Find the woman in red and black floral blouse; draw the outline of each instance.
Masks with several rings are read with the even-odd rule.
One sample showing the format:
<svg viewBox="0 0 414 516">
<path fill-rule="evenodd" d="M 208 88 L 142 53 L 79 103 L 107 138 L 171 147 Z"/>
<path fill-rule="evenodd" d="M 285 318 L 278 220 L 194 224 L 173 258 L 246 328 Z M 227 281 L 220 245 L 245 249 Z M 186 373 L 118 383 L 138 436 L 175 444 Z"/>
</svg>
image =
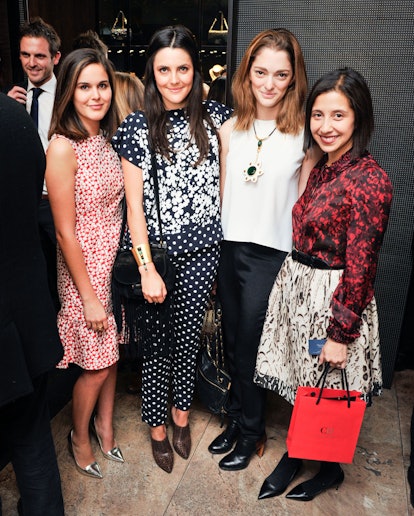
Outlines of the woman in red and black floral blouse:
<svg viewBox="0 0 414 516">
<path fill-rule="evenodd" d="M 382 383 L 377 310 L 373 290 L 379 252 L 387 225 L 392 196 L 392 186 L 386 174 L 366 149 L 373 129 L 373 110 L 369 89 L 363 77 L 353 69 L 345 68 L 324 75 L 314 86 L 307 102 L 305 130 L 305 150 L 317 145 L 325 154 L 311 172 L 305 191 L 293 208 L 293 251 L 286 259 L 279 273 L 270 296 L 268 310 L 258 353 L 255 382 L 262 386 L 276 391 L 293 405 L 298 385 L 315 385 L 326 362 L 335 369 L 328 375 L 327 387 L 341 388 L 341 369 L 346 368 L 350 389 L 362 391 L 368 403 L 375 394 L 380 393 Z M 290 499 L 307 501 L 329 488 L 341 484 L 345 474 L 338 463 L 322 462 L 319 473 L 313 478 L 297 486 L 286 495 Z M 302 467 L 302 459 L 289 458 L 287 452 L 262 487 L 259 498 L 265 498 L 282 494 Z"/>
</svg>

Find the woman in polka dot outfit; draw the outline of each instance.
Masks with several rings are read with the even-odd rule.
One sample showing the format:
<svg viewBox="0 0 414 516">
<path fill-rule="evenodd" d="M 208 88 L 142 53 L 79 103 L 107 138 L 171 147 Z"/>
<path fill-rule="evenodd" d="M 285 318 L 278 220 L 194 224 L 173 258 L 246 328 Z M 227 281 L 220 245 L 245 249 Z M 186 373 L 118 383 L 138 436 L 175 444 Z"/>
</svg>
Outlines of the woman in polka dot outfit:
<svg viewBox="0 0 414 516">
<path fill-rule="evenodd" d="M 152 450 L 156 464 L 168 473 L 172 471 L 174 459 L 173 452 L 166 433 L 167 403 L 170 384 L 172 388 L 171 416 L 173 431 L 173 447 L 180 456 L 187 460 L 191 450 L 189 411 L 193 397 L 197 351 L 204 312 L 217 270 L 220 242 L 222 238 L 220 215 L 219 171 L 219 142 L 217 130 L 231 113 L 226 107 L 214 101 L 202 103 L 203 85 L 197 46 L 193 34 L 183 26 L 165 27 L 154 34 L 148 48 L 145 78 L 144 112 L 138 111 L 127 117 L 113 139 L 114 147 L 121 156 L 124 174 L 127 210 L 128 231 L 124 243 L 134 250 L 141 275 L 143 292 L 147 308 L 155 313 L 171 297 L 151 260 L 148 242 L 156 240 L 159 232 L 151 172 L 150 140 L 156 153 L 162 228 L 170 257 L 176 268 L 176 281 L 173 294 L 173 339 L 171 350 L 161 335 L 151 344 L 152 353 L 144 353 L 142 377 L 142 418 L 150 427 Z"/>
</svg>

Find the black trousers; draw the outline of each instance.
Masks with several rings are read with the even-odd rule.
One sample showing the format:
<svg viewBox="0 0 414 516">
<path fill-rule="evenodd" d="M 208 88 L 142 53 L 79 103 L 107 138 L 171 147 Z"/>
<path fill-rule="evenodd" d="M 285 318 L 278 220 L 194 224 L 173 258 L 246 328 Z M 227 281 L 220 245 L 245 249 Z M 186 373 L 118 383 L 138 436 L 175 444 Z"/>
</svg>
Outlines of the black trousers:
<svg viewBox="0 0 414 516">
<path fill-rule="evenodd" d="M 410 459 L 410 467 L 413 473 L 413 477 L 414 475 L 414 406 L 412 414 L 410 432 L 411 430 L 411 440 Z"/>
<path fill-rule="evenodd" d="M 45 257 L 47 270 L 48 284 L 52 299 L 57 313 L 60 309 L 60 305 L 57 288 L 57 262 L 56 237 L 54 223 L 49 201 L 46 199 L 41 199 L 39 206 L 39 231 L 42 249 Z"/>
<path fill-rule="evenodd" d="M 21 498 L 19 510 L 25 516 L 41 516 L 48 515 L 59 516 L 64 514 L 64 510 L 60 478 L 51 431 L 47 398 L 47 375 L 45 374 L 33 380 L 34 389 L 33 393 L 5 406 L 0 409 L 0 456 L 10 454 Z"/>
<path fill-rule="evenodd" d="M 218 276 L 218 294 L 222 307 L 222 322 L 224 342 L 227 360 L 232 381 L 228 411 L 230 417 L 237 420 L 241 428 L 242 436 L 254 440 L 260 439 L 265 429 L 265 413 L 266 391 L 253 383 L 257 354 L 270 294 L 274 281 L 287 253 L 255 244 L 224 241 L 222 245 Z"/>
</svg>

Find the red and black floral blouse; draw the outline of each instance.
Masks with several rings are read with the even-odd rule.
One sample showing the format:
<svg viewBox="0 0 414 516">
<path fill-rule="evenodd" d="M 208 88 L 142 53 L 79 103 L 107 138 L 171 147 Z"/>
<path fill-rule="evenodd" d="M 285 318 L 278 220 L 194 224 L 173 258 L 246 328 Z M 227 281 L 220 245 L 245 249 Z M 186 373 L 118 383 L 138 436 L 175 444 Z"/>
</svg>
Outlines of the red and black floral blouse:
<svg viewBox="0 0 414 516">
<path fill-rule="evenodd" d="M 332 298 L 331 307 L 333 315 L 326 334 L 336 342 L 351 343 L 359 336 L 360 316 L 374 295 L 373 283 L 376 275 L 378 255 L 387 225 L 392 197 L 392 185 L 387 175 L 369 153 L 365 152 L 362 157 L 351 159 L 349 151 L 330 166 L 326 166 L 326 155 L 311 172 L 305 191 L 293 208 L 293 240 L 295 248 L 309 255 L 316 256 L 332 266 L 344 268 L 344 272 Z"/>
</svg>

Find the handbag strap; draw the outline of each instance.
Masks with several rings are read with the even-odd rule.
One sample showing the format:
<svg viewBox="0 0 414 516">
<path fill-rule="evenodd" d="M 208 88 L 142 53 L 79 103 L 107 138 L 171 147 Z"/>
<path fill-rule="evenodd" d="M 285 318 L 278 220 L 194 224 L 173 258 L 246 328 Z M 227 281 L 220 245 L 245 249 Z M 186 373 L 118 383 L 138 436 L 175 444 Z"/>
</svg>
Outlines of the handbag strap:
<svg viewBox="0 0 414 516">
<path fill-rule="evenodd" d="M 163 244 L 163 238 L 160 207 L 159 193 L 159 189 L 158 176 L 156 156 L 155 152 L 151 144 L 151 168 L 150 173 L 153 179 L 154 189 L 154 194 L 156 205 L 158 221 L 160 241 L 161 244 Z"/>
<path fill-rule="evenodd" d="M 222 331 L 222 313 L 221 306 L 215 307 L 216 319 L 216 341 L 217 339 L 216 346 L 216 363 L 220 366 L 218 367 L 224 368 L 225 364 L 224 353 L 224 347 Z"/>
<path fill-rule="evenodd" d="M 157 212 L 159 231 L 160 244 L 164 246 L 164 242 L 162 229 L 160 208 L 159 193 L 159 189 L 157 167 L 156 156 L 151 145 L 151 163 L 150 174 L 153 179 L 154 189 L 154 194 Z M 122 201 L 122 209 L 123 215 L 119 243 L 119 247 L 121 247 L 126 226 L 127 216 L 127 211 L 126 200 L 125 195 Z"/>
<path fill-rule="evenodd" d="M 322 398 L 323 390 L 325 387 L 326 378 L 330 371 L 330 366 L 327 361 L 325 364 L 324 370 L 321 375 L 316 384 L 316 387 L 320 387 L 318 386 L 321 385 L 319 394 L 316 402 L 317 406 Z M 351 402 L 351 398 L 350 394 L 348 381 L 345 369 L 341 369 L 341 381 L 343 390 L 346 390 L 347 394 L 346 398 L 347 400 L 347 405 L 350 409 Z"/>
<path fill-rule="evenodd" d="M 206 332 L 205 337 L 207 350 L 211 358 L 217 369 L 217 380 L 219 377 L 219 373 L 218 369 L 224 369 L 225 365 L 224 346 L 222 330 L 222 312 L 220 303 L 212 296 L 209 301 L 208 310 L 212 310 L 214 313 L 214 333 L 208 335 Z M 212 339 L 214 339 L 214 345 L 212 345 Z"/>
</svg>

